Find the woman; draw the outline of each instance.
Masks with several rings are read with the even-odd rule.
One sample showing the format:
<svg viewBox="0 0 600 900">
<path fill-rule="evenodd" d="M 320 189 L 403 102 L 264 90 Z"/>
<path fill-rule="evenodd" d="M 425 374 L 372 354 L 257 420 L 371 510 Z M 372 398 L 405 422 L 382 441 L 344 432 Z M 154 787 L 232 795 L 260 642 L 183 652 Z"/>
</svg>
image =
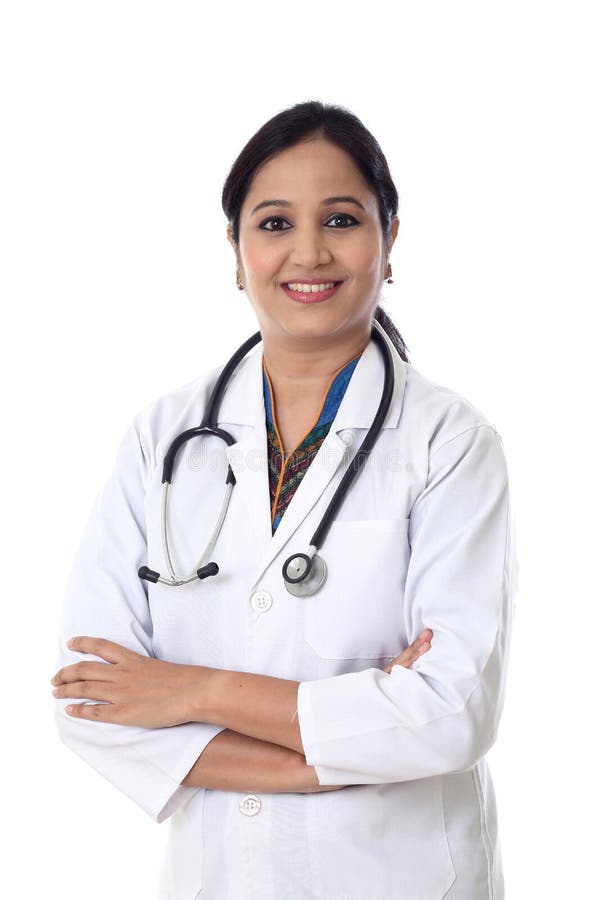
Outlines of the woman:
<svg viewBox="0 0 600 900">
<path fill-rule="evenodd" d="M 190 440 L 177 454 L 167 536 L 171 538 L 171 561 L 161 541 L 162 460 L 174 437 L 202 422 L 221 366 L 138 413 L 119 450 L 115 470 L 96 503 L 73 567 L 61 622 L 56 721 L 61 739 L 157 821 L 172 820 L 162 873 L 161 898 L 273 898 L 345 900 L 479 900 L 504 897 L 494 791 L 484 756 L 495 740 L 503 703 L 516 570 L 506 467 L 500 437 L 481 412 L 464 398 L 424 377 L 408 362 L 404 341 L 377 302 L 398 228 L 397 193 L 379 145 L 358 119 L 342 108 L 309 101 L 277 114 L 252 137 L 234 164 L 223 188 L 223 206 L 236 259 L 238 288 L 245 291 L 258 319 L 261 342 L 235 369 L 221 399 L 217 422 L 235 441 L 227 447 L 213 434 Z M 319 550 L 327 576 L 313 595 L 299 596 L 286 588 L 281 569 L 291 555 L 306 551 L 335 491 L 377 415 L 384 381 L 385 345 L 391 354 L 395 389 L 375 445 L 344 499 Z M 229 468 L 235 476 L 229 507 L 203 577 L 172 587 L 150 567 L 188 572 L 213 533 Z M 374 318 L 388 335 L 379 347 Z"/>
</svg>

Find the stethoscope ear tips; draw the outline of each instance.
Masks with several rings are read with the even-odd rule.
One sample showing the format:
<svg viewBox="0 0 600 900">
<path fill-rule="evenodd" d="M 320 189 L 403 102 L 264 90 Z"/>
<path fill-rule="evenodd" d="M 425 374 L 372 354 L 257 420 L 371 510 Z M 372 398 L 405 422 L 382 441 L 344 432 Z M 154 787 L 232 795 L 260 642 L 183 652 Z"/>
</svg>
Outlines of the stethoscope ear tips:
<svg viewBox="0 0 600 900">
<path fill-rule="evenodd" d="M 160 574 L 146 566 L 141 566 L 138 570 L 138 574 L 139 578 L 156 584 L 160 580 Z M 199 579 L 203 579 L 209 576 L 216 575 L 219 571 L 218 564 L 211 562 L 198 569 L 196 574 Z M 169 582 L 162 579 L 162 583 L 170 584 L 171 583 L 175 584 L 182 583 L 187 583 L 193 580 L 193 577 L 184 582 Z"/>
</svg>

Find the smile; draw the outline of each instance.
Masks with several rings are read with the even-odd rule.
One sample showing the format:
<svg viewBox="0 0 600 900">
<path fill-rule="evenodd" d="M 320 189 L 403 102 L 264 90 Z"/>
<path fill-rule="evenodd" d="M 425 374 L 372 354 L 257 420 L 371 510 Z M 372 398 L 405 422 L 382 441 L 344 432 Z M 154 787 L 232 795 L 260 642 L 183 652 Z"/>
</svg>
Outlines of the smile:
<svg viewBox="0 0 600 900">
<path fill-rule="evenodd" d="M 288 297 L 298 302 L 305 303 L 312 303 L 321 302 L 328 299 L 334 295 L 343 282 L 330 281 L 319 283 L 297 283 L 293 282 L 287 283 L 282 283 L 281 287 Z"/>
<path fill-rule="evenodd" d="M 336 282 L 328 282 L 324 283 L 287 283 L 287 287 L 291 290 L 305 293 L 312 292 L 317 292 L 330 289 L 336 286 Z"/>
</svg>

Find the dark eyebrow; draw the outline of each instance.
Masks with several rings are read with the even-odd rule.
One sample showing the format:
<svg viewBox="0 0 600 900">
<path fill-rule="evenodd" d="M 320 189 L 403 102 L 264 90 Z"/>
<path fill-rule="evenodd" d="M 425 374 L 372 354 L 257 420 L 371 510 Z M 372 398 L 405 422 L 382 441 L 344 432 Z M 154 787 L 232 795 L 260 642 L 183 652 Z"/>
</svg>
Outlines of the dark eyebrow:
<svg viewBox="0 0 600 900">
<path fill-rule="evenodd" d="M 292 205 L 290 202 L 282 199 L 274 199 L 270 200 L 265 200 L 260 203 L 252 210 L 251 215 L 252 215 L 259 210 L 265 207 L 271 206 L 275 206 L 288 207 Z"/>
<path fill-rule="evenodd" d="M 347 196 L 336 196 L 327 198 L 322 201 L 322 205 L 326 205 L 328 206 L 343 202 L 352 203 L 358 206 L 366 213 L 366 210 L 362 203 L 354 197 L 346 195 Z M 289 207 L 293 205 L 291 202 L 281 199 L 273 199 L 260 202 L 252 211 L 251 216 L 259 210 L 265 207 L 272 206 Z"/>
<path fill-rule="evenodd" d="M 352 196 L 347 195 L 345 196 L 336 196 L 328 198 L 323 201 L 323 205 L 333 205 L 337 203 L 350 203 L 354 204 L 358 206 L 366 213 L 367 211 L 363 204 L 357 199 Z"/>
</svg>

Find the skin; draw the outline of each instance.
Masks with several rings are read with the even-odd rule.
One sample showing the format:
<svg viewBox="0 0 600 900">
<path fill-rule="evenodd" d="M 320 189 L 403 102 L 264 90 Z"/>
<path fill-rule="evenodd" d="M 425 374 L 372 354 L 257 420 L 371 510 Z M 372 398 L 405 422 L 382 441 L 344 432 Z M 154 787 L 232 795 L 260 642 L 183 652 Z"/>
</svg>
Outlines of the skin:
<svg viewBox="0 0 600 900">
<path fill-rule="evenodd" d="M 171 663 L 139 654 L 117 643 L 101 638 L 77 635 L 67 643 L 74 651 L 100 657 L 104 661 L 83 660 L 59 669 L 51 680 L 54 697 L 105 701 L 95 705 L 78 703 L 73 705 L 69 714 L 89 720 L 151 728 L 166 727 L 192 721 L 216 721 L 220 717 L 215 708 L 215 701 L 219 702 L 219 692 L 214 689 L 214 675 L 230 675 L 239 681 L 249 677 L 257 680 L 257 686 L 243 690 L 244 698 L 250 693 L 256 694 L 255 701 L 261 703 L 270 700 L 258 687 L 261 682 L 280 682 L 298 687 L 298 682 L 195 666 Z M 410 668 L 417 658 L 431 648 L 432 629 L 425 629 L 419 637 L 384 669 L 389 675 L 394 664 Z M 280 744 L 300 752 L 303 748 L 300 742 L 288 741 Z M 243 699 L 242 703 L 251 702 L 250 716 L 255 718 L 255 708 L 251 700 Z M 263 731 L 258 723 L 252 731 Z M 249 736 L 265 739 L 260 733 Z"/>
<path fill-rule="evenodd" d="M 107 639 L 78 636 L 68 642 L 74 651 L 95 655 L 105 661 L 81 661 L 60 669 L 51 680 L 55 687 L 52 693 L 58 698 L 84 698 L 105 702 L 89 704 L 78 703 L 65 707 L 68 715 L 93 721 L 153 728 L 198 721 L 224 725 L 225 729 L 212 740 L 183 780 L 183 785 L 244 792 L 251 784 L 253 790 L 268 793 L 290 792 L 311 793 L 342 789 L 348 785 L 320 785 L 315 768 L 306 763 L 298 725 L 296 699 L 299 682 L 265 676 L 171 663 L 141 655 Z M 384 669 L 389 678 L 395 664 L 408 668 L 431 647 L 432 630 L 426 628 L 419 637 Z"/>
<path fill-rule="evenodd" d="M 238 245 L 234 243 L 230 227 L 226 233 L 235 253 L 240 279 L 258 320 L 263 341 L 263 354 L 274 390 L 280 418 L 287 409 L 291 418 L 305 407 L 317 408 L 333 373 L 363 350 L 370 341 L 371 322 L 385 275 L 390 252 L 398 232 L 399 218 L 393 217 L 389 242 L 384 241 L 377 199 L 350 156 L 326 140 L 319 138 L 305 141 L 280 153 L 257 170 L 240 212 Z M 330 301 L 306 305 L 287 298 L 280 284 L 305 278 L 344 282 Z M 325 206 L 324 199 L 335 196 L 353 196 L 365 209 L 347 201 Z M 284 207 L 272 205 L 253 212 L 256 205 L 270 199 L 284 199 L 292 205 Z"/>
<path fill-rule="evenodd" d="M 280 431 L 293 443 L 297 438 L 291 422 L 310 423 L 334 372 L 365 349 L 370 340 L 371 322 L 400 220 L 394 216 L 389 242 L 384 240 L 376 198 L 350 156 L 324 139 L 312 139 L 285 150 L 263 165 L 255 175 L 240 213 L 239 244 L 235 244 L 229 227 L 226 234 L 233 247 L 241 280 L 260 325 L 264 356 L 274 390 Z M 96 704 L 77 703 L 66 709 L 70 716 L 105 722 L 154 728 L 196 721 L 218 724 L 243 736 L 287 748 L 304 758 L 297 713 L 298 682 L 254 674 L 171 663 L 142 655 L 101 637 L 77 636 L 69 646 L 76 652 L 97 656 L 101 661 L 84 660 L 60 669 L 52 679 L 54 697 L 106 701 Z M 303 304 L 289 299 L 280 283 L 308 279 L 344 282 L 332 299 L 316 304 Z M 389 675 L 394 665 L 410 668 L 416 659 L 431 648 L 432 631 L 428 629 L 384 669 Z M 269 206 L 253 213 L 255 205 L 274 198 L 287 200 L 288 206 Z M 324 199 L 335 196 L 354 196 L 361 206 L 347 201 L 326 205 Z M 314 775 L 297 790 L 323 790 Z M 215 753 L 221 733 L 212 741 Z M 205 750 L 197 763 L 209 758 Z"/>
</svg>

